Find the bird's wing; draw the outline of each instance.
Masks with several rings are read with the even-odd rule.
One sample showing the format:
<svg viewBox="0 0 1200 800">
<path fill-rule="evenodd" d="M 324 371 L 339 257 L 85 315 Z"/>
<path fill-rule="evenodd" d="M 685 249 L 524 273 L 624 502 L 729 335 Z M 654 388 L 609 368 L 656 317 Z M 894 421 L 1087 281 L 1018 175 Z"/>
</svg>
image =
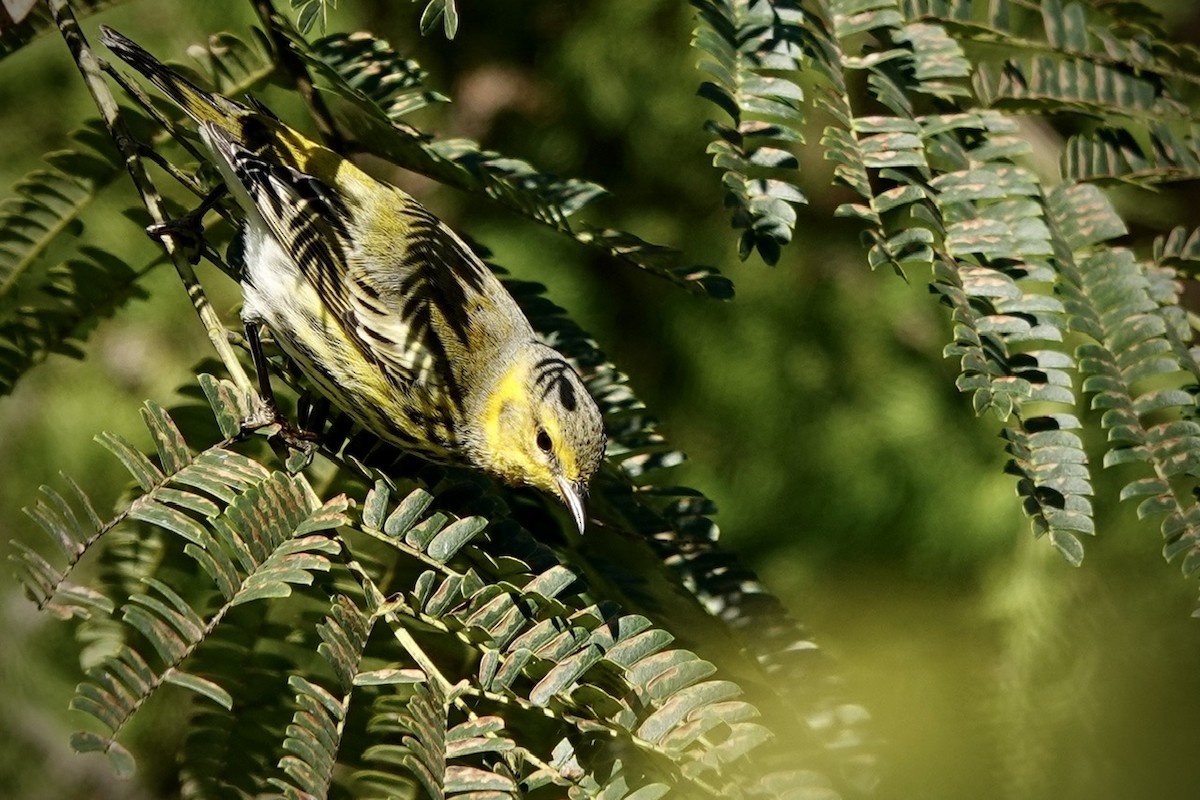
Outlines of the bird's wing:
<svg viewBox="0 0 1200 800">
<path fill-rule="evenodd" d="M 513 302 L 495 278 L 462 242 L 422 206 L 388 187 L 380 187 L 385 193 L 363 210 L 360 223 L 376 233 L 354 254 L 346 287 L 361 327 L 371 335 L 386 357 L 409 367 L 418 380 L 431 380 L 445 390 L 447 399 L 461 412 L 464 399 L 463 372 L 483 348 L 506 336 L 507 315 L 495 313 L 497 303 Z"/>
<path fill-rule="evenodd" d="M 482 321 L 511 318 L 515 304 L 492 275 L 464 243 L 414 200 L 349 167 L 354 184 L 339 194 L 320 178 L 255 154 L 218 128 L 205 126 L 204 137 L 247 196 L 239 200 L 258 216 L 315 288 L 327 307 L 393 384 L 403 389 L 419 384 L 445 390 L 453 403 L 462 406 L 462 388 L 454 365 L 467 350 L 467 336 L 495 326 Z M 508 331 L 488 331 L 487 339 L 502 338 Z"/>
</svg>

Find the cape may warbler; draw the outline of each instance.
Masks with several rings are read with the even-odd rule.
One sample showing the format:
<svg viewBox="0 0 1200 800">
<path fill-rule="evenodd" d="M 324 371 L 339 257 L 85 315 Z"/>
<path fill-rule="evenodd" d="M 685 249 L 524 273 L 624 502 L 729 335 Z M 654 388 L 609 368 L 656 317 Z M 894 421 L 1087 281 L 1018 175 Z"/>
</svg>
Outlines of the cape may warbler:
<svg viewBox="0 0 1200 800">
<path fill-rule="evenodd" d="M 382 439 L 436 461 L 468 463 L 512 484 L 528 484 L 559 496 L 582 531 L 585 524 L 584 495 L 604 455 L 605 439 L 600 413 L 575 371 L 557 351 L 539 341 L 512 296 L 461 240 L 410 195 L 367 175 L 348 160 L 285 125 L 256 103 L 253 108 L 198 88 L 116 31 L 103 27 L 100 41 L 178 104 L 198 124 L 200 137 L 244 214 L 243 319 L 257 346 L 257 326 L 265 323 L 282 349 L 334 404 Z"/>
</svg>

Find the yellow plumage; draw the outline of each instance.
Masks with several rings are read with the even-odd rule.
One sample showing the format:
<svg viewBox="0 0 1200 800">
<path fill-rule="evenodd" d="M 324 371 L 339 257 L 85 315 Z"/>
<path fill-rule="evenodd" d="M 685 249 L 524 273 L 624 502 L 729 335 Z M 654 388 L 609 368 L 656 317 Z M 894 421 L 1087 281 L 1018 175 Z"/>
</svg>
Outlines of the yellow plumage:
<svg viewBox="0 0 1200 800">
<path fill-rule="evenodd" d="M 599 411 L 578 376 L 558 352 L 540 342 L 510 294 L 460 239 L 408 194 L 372 178 L 348 160 L 310 140 L 266 112 L 199 89 L 114 30 L 103 28 L 100 41 L 182 107 L 198 123 L 200 136 L 246 216 L 244 232 L 243 318 L 249 328 L 265 323 L 281 347 L 338 407 L 383 439 L 432 459 L 469 463 L 510 483 L 526 483 L 560 496 L 583 531 L 583 495 L 603 456 L 605 440 Z"/>
</svg>

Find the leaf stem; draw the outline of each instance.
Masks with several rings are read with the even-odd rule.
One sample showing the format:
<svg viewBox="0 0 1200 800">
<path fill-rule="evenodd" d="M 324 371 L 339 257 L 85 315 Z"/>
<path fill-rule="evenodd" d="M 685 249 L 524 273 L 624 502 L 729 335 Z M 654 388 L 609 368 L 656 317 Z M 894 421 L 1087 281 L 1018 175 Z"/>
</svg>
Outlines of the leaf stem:
<svg viewBox="0 0 1200 800">
<path fill-rule="evenodd" d="M 453 686 L 410 634 L 403 618 L 421 622 L 444 633 L 453 634 L 469 647 L 479 650 L 479 645 L 470 641 L 461 631 L 452 629 L 441 620 L 414 609 L 402 600 L 389 603 L 374 612 L 385 617 L 394 633 L 395 637 L 423 671 L 448 695 L 457 694 L 456 704 L 463 709 L 462 696 L 469 696 L 505 706 L 518 708 L 522 711 L 570 725 L 581 731 L 588 730 L 604 734 L 614 739 L 626 741 L 646 753 L 661 758 L 678 766 L 680 759 L 657 744 L 640 737 L 634 732 L 604 719 L 586 717 L 574 714 L 564 708 L 538 705 L 511 690 L 500 693 L 485 689 L 469 678 Z M 718 797 L 723 794 L 720 789 L 696 775 L 685 775 L 684 779 L 710 796 Z M 364 572 L 360 577 L 367 577 Z"/>
<path fill-rule="evenodd" d="M 420 646 L 395 611 L 385 611 L 382 615 L 390 624 L 396 639 L 414 661 L 439 687 L 444 696 L 454 699 L 450 701 L 471 720 L 478 720 L 478 715 L 463 699 L 463 695 L 482 696 L 467 680 L 453 686 L 433 660 Z M 543 770 L 555 776 L 559 785 L 575 785 L 557 769 L 525 747 L 518 747 L 523 758 L 539 770 Z M 369 597 L 381 597 L 378 588 L 365 570 L 356 561 L 352 572 L 364 584 L 363 588 Z M 487 733 L 486 738 L 500 738 L 494 733 Z"/>
</svg>

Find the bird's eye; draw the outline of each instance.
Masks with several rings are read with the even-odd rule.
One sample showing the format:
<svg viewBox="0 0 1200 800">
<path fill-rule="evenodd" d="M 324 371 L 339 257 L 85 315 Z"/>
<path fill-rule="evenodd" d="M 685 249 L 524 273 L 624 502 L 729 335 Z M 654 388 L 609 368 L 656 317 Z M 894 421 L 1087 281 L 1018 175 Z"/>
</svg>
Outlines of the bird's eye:
<svg viewBox="0 0 1200 800">
<path fill-rule="evenodd" d="M 547 432 L 543 429 L 539 428 L 537 432 L 536 441 L 537 446 L 542 452 L 549 453 L 552 449 L 552 441 Z"/>
</svg>

